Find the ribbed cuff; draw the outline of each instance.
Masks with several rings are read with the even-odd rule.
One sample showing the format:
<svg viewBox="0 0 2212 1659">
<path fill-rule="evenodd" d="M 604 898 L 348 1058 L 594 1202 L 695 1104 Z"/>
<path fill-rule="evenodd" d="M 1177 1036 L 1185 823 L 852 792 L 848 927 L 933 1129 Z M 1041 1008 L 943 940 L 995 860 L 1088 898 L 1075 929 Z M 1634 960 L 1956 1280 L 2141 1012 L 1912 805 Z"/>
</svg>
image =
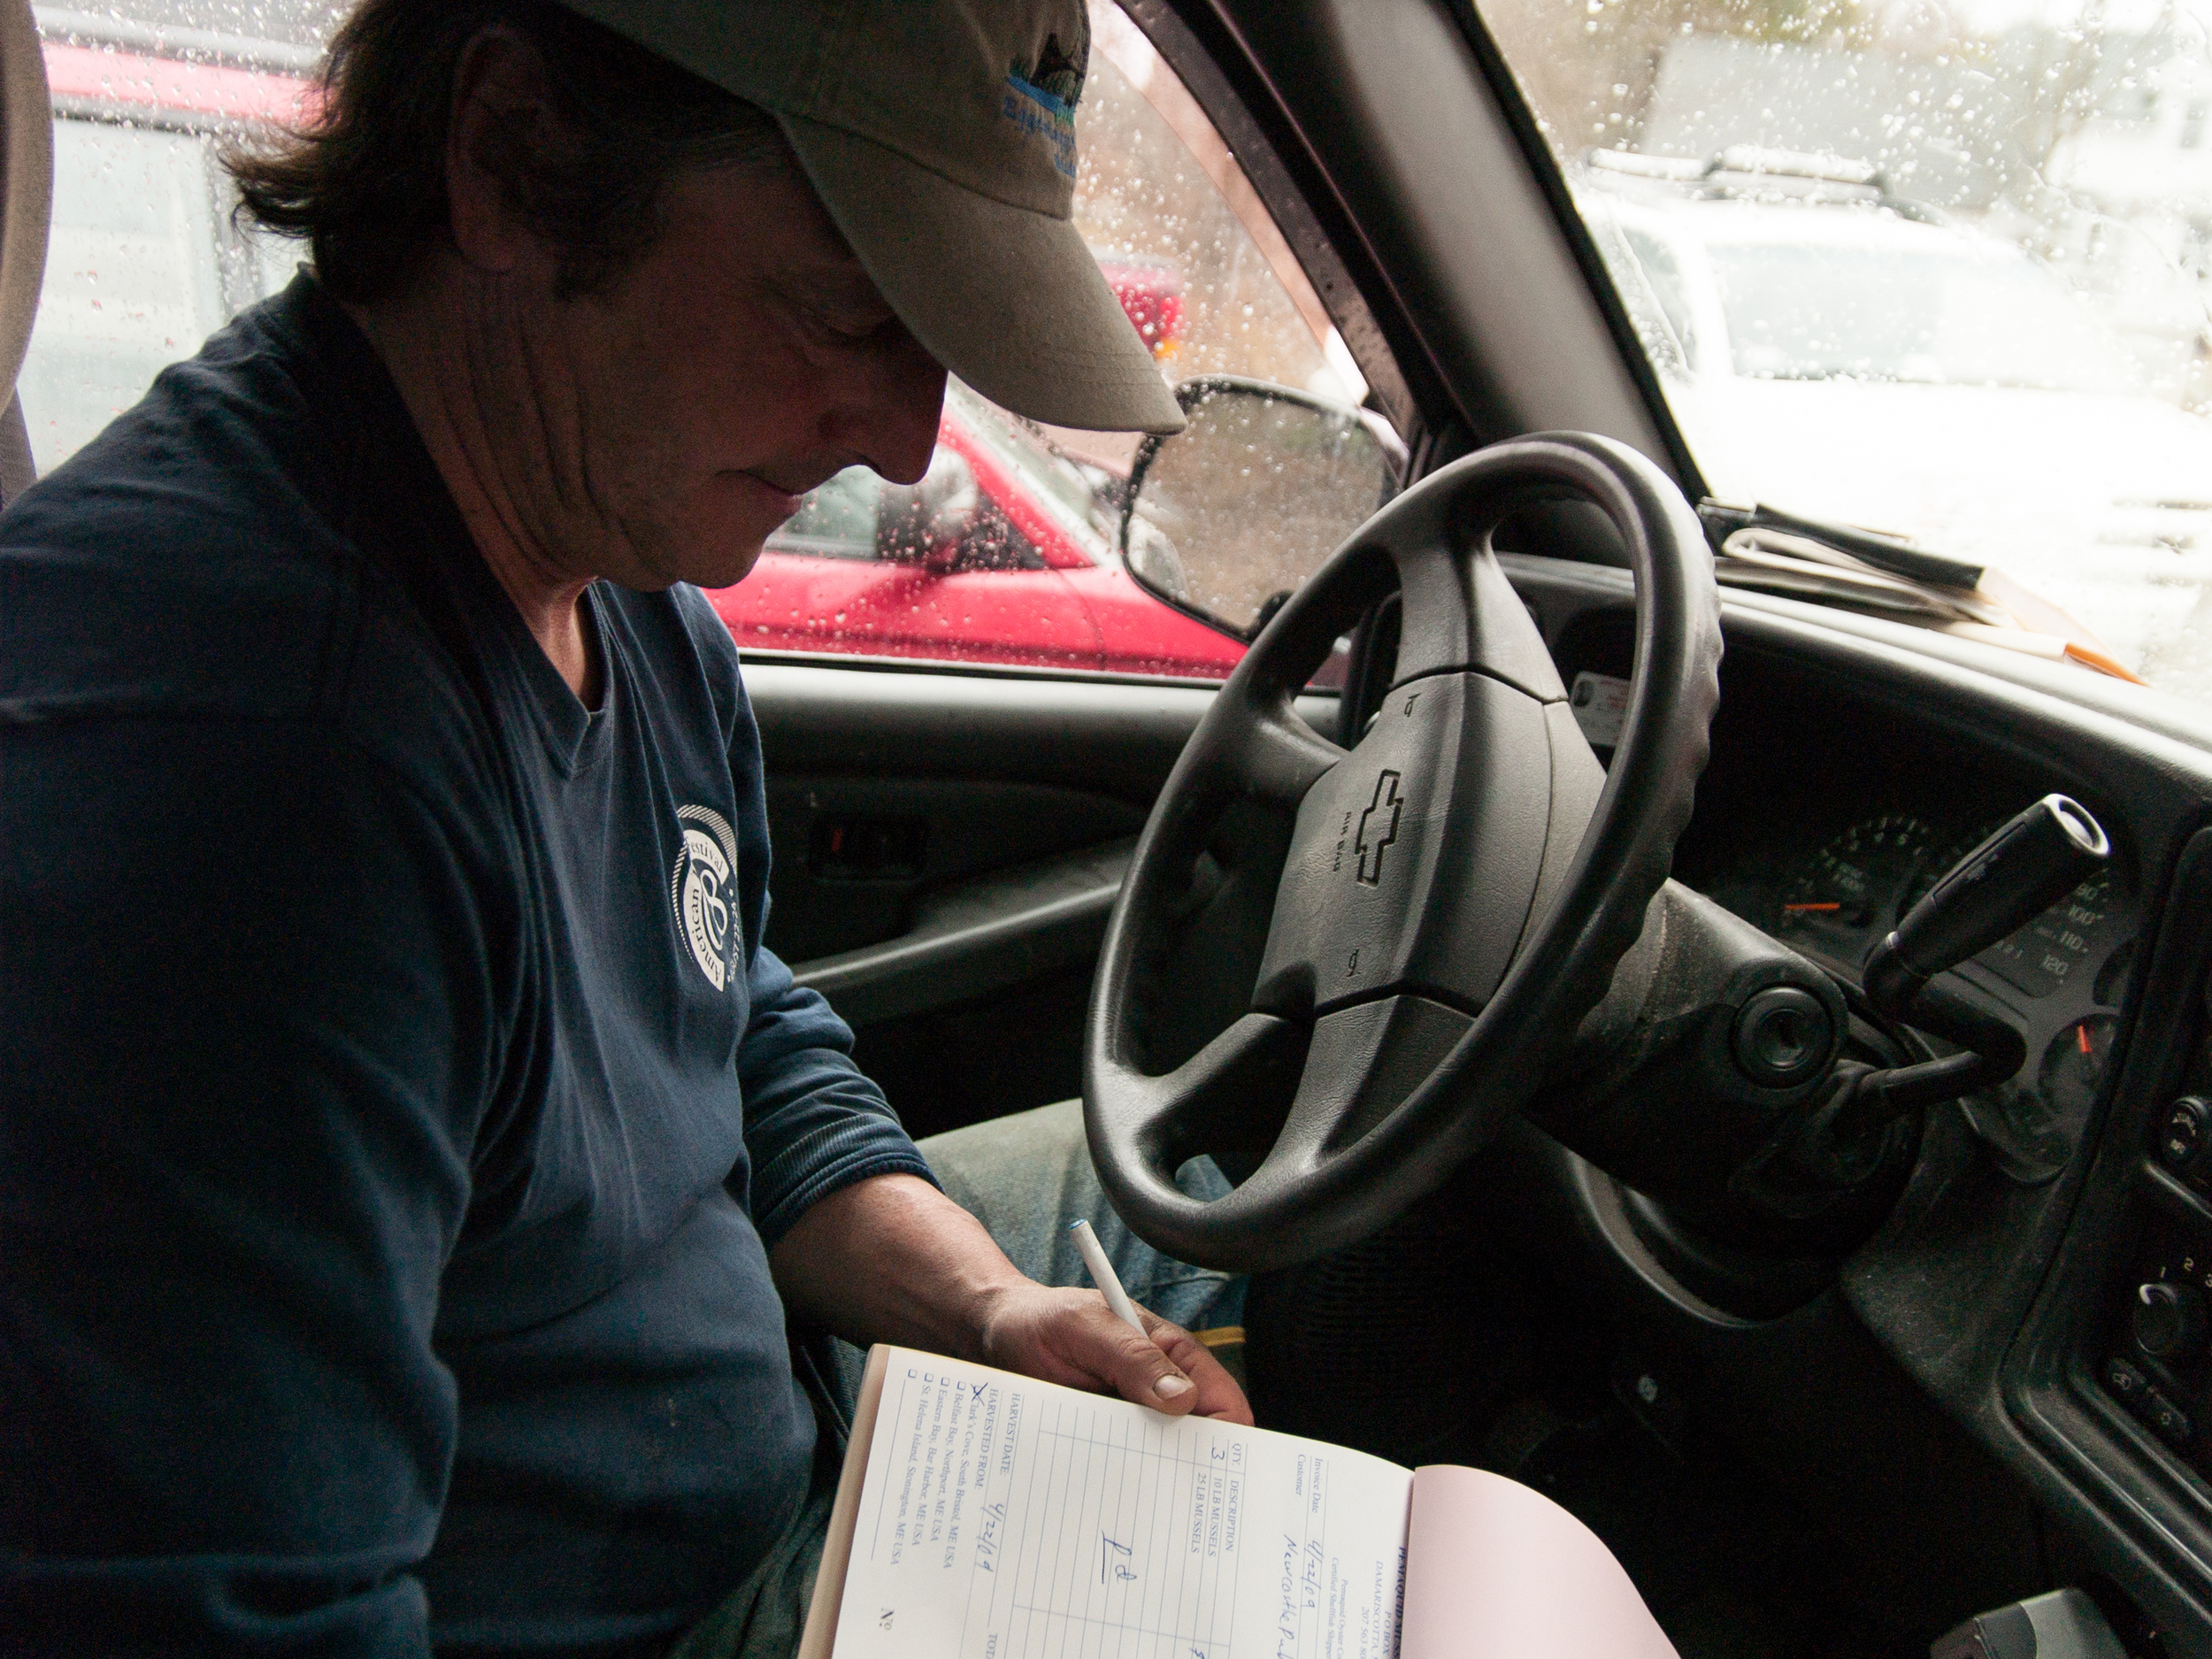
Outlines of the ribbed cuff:
<svg viewBox="0 0 2212 1659">
<path fill-rule="evenodd" d="M 800 1182 L 774 1194 L 772 1201 L 757 1210 L 754 1223 L 764 1246 L 772 1250 L 805 1211 L 835 1192 L 857 1182 L 881 1175 L 901 1173 L 916 1175 L 943 1190 L 933 1171 L 897 1125 L 879 1119 L 877 1124 L 858 1129 L 849 1123 L 829 1129 L 789 1149 L 777 1163 L 810 1164 Z M 757 1173 L 757 1193 L 770 1171 Z M 838 1145 L 849 1140 L 857 1144 Z"/>
</svg>

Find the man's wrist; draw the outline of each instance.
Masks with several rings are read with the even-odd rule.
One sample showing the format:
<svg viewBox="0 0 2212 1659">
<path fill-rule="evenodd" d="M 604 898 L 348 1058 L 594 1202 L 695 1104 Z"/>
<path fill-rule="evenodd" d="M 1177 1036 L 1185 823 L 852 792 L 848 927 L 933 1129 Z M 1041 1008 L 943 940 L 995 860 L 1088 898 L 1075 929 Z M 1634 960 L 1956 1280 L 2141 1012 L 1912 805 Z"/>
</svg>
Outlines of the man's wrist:
<svg viewBox="0 0 2212 1659">
<path fill-rule="evenodd" d="M 1037 1287 L 1033 1281 L 1015 1271 L 1010 1280 L 987 1285 L 977 1294 L 973 1305 L 970 1358 L 987 1364 L 1002 1365 L 1006 1356 L 1001 1333 L 1005 1326 L 1004 1314 L 1017 1302 L 1022 1291 Z"/>
<path fill-rule="evenodd" d="M 830 1194 L 802 1215 L 770 1253 L 779 1286 L 793 1310 L 856 1342 L 888 1340 L 988 1362 L 1002 1310 L 1014 1293 L 1030 1286 L 978 1221 L 919 1176 L 895 1172 L 871 1177 Z"/>
</svg>

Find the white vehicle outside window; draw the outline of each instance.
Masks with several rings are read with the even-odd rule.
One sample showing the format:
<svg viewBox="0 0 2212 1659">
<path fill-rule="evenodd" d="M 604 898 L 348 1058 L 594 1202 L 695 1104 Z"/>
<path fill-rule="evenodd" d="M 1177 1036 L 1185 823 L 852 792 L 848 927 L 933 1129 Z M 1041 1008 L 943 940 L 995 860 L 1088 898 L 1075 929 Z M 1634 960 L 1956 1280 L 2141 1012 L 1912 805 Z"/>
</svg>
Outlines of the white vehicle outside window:
<svg viewBox="0 0 2212 1659">
<path fill-rule="evenodd" d="M 2201 116 L 2212 83 L 2198 0 L 2161 9 L 1951 0 L 1888 11 L 1847 4 L 1793 8 L 1764 0 L 1482 0 L 1480 11 L 1526 94 L 1714 497 L 1905 537 L 1922 549 L 1988 565 L 2064 611 L 2124 668 L 2192 700 L 2212 697 L 2212 344 L 2207 334 L 2212 173 Z"/>
</svg>

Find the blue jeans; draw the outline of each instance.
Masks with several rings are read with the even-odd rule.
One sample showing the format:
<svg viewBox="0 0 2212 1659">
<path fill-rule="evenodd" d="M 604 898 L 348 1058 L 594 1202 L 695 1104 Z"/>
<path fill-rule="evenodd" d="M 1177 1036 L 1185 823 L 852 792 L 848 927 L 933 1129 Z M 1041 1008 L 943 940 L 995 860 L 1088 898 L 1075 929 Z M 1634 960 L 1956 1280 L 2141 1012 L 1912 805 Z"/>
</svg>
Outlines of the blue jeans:
<svg viewBox="0 0 2212 1659">
<path fill-rule="evenodd" d="M 1187 1329 L 1197 1331 L 1240 1324 L 1247 1279 L 1192 1266 L 1164 1256 L 1132 1234 L 1112 1210 L 1099 1186 L 1084 1137 L 1080 1102 L 1070 1101 L 930 1138 L 918 1145 L 949 1197 L 979 1218 L 1018 1269 L 1041 1284 L 1079 1287 L 1091 1282 L 1067 1229 L 1077 1217 L 1089 1220 L 1132 1299 Z M 787 1659 L 798 1647 L 837 1479 L 834 1460 L 822 1456 L 802 1513 L 744 1584 L 679 1642 L 669 1659 Z M 1193 1198 L 1215 1199 L 1230 1189 L 1210 1159 L 1200 1158 L 1178 1171 L 1178 1186 Z M 864 1355 L 851 1345 L 839 1343 L 846 1407 L 856 1393 Z"/>
<path fill-rule="evenodd" d="M 1034 1280 L 1054 1286 L 1083 1286 L 1091 1283 L 1067 1227 L 1078 1217 L 1090 1221 L 1131 1298 L 1173 1323 L 1193 1331 L 1240 1324 L 1246 1279 L 1196 1267 L 1166 1257 L 1128 1231 L 1102 1192 L 1085 1143 L 1080 1102 L 1071 1101 L 929 1138 L 919 1148 L 951 1199 L 979 1217 L 1017 1267 Z M 1225 1194 L 1230 1186 L 1208 1157 L 1184 1165 L 1177 1184 L 1189 1196 L 1210 1200 Z"/>
</svg>

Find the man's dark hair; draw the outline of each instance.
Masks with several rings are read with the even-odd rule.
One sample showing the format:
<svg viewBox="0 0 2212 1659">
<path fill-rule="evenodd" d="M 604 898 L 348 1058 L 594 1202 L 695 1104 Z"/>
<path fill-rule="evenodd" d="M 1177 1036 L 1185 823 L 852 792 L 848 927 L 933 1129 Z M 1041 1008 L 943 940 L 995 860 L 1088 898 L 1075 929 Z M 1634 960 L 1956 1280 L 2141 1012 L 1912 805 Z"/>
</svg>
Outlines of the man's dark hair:
<svg viewBox="0 0 2212 1659">
<path fill-rule="evenodd" d="M 243 211 L 270 232 L 311 240 L 318 276 L 338 298 L 360 303 L 384 297 L 408 281 L 431 248 L 451 244 L 445 164 L 457 73 L 465 46 L 487 27 L 505 27 L 530 43 L 542 59 L 552 90 L 557 131 L 496 127 L 474 158 L 499 183 L 509 211 L 560 254 L 559 295 L 602 292 L 651 246 L 663 227 L 666 186 L 684 168 L 788 157 L 772 116 L 549 0 L 362 0 L 336 33 L 320 76 L 319 103 L 302 127 L 233 146 L 224 160 L 239 184 Z"/>
</svg>

